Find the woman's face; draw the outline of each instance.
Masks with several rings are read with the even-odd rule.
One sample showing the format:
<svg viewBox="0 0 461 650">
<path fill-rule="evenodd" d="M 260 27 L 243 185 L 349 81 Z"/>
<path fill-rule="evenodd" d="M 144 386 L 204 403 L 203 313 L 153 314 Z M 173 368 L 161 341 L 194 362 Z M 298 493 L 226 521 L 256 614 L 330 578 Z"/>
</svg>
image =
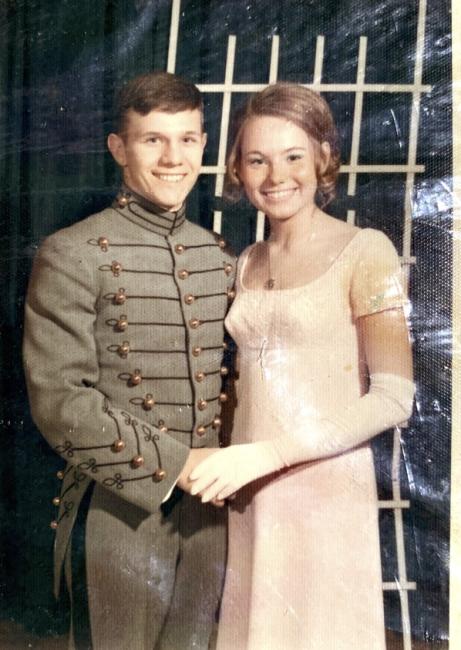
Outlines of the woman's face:
<svg viewBox="0 0 461 650">
<path fill-rule="evenodd" d="M 246 124 L 242 135 L 240 163 L 237 173 L 252 204 L 272 219 L 283 220 L 305 212 L 311 212 L 317 187 L 317 157 L 322 155 L 322 163 L 328 159 L 329 149 L 328 143 L 323 143 L 320 148 L 309 137 L 305 131 L 292 122 L 273 116 L 252 117 Z"/>
</svg>

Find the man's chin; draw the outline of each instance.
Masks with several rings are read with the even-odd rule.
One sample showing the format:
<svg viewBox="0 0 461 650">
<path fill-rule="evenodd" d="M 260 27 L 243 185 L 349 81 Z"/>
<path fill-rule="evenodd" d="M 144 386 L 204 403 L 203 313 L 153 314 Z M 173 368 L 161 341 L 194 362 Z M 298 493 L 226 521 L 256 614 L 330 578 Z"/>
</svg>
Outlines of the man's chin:
<svg viewBox="0 0 461 650">
<path fill-rule="evenodd" d="M 177 211 L 183 204 L 186 197 L 182 193 L 174 196 L 169 196 L 165 193 L 160 193 L 155 191 L 151 191 L 131 185 L 127 184 L 132 190 L 144 198 L 153 203 L 163 210 L 173 212 Z"/>
</svg>

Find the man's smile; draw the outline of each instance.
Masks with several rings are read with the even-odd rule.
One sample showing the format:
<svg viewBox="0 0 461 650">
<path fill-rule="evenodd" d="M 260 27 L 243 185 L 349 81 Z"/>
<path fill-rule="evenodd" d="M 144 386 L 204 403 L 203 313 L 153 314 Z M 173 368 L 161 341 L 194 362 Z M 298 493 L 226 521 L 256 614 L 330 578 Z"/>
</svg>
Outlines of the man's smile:
<svg viewBox="0 0 461 650">
<path fill-rule="evenodd" d="M 179 182 L 184 179 L 186 175 L 185 173 L 181 174 L 169 174 L 153 173 L 153 175 L 163 181 L 171 183 L 175 183 Z"/>
</svg>

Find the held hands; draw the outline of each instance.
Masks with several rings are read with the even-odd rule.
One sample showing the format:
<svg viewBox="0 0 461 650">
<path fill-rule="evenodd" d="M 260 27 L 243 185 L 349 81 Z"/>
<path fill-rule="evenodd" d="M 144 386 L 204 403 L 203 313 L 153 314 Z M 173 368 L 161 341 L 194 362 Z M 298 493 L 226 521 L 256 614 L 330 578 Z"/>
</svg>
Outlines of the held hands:
<svg viewBox="0 0 461 650">
<path fill-rule="evenodd" d="M 191 490 L 193 483 L 189 480 L 189 476 L 194 468 L 203 461 L 203 460 L 219 451 L 219 448 L 201 448 L 199 449 L 191 449 L 189 455 L 181 473 L 177 481 L 177 486 L 185 492 L 191 494 Z M 223 507 L 225 504 L 224 500 L 215 499 L 211 499 L 212 504 L 217 507 Z"/>
<path fill-rule="evenodd" d="M 192 469 L 185 473 L 189 493 L 202 496 L 202 503 L 217 499 L 221 502 L 251 481 L 293 464 L 304 463 L 342 453 L 364 442 L 376 434 L 407 419 L 411 414 L 414 389 L 413 382 L 404 377 L 387 373 L 375 373 L 370 376 L 370 385 L 368 393 L 356 399 L 327 418 L 313 420 L 308 417 L 302 418 L 302 428 L 281 434 L 272 440 L 236 445 L 222 449 L 202 450 L 191 450 L 198 452 L 208 452 L 206 456 L 196 460 Z M 283 432 L 283 422 L 279 427 Z"/>
<path fill-rule="evenodd" d="M 198 464 L 188 476 L 191 483 L 190 494 L 195 495 L 201 494 L 203 503 L 217 499 L 223 501 L 248 483 L 260 477 L 273 472 L 284 466 L 283 462 L 270 441 L 236 445 L 218 450 Z"/>
</svg>

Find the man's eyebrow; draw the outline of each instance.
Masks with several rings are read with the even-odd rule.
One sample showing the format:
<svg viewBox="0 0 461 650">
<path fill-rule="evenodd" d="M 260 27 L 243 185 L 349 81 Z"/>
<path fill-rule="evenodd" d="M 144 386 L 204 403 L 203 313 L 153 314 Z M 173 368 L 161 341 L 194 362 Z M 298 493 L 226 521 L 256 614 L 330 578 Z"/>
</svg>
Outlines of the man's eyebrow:
<svg viewBox="0 0 461 650">
<path fill-rule="evenodd" d="M 168 134 L 161 131 L 150 131 L 142 132 L 142 136 L 170 137 L 172 135 L 178 135 L 182 136 L 187 135 L 195 135 L 199 136 L 203 134 L 202 133 L 198 131 L 194 130 L 186 130 L 188 131 L 183 131 L 173 134 Z"/>
</svg>

